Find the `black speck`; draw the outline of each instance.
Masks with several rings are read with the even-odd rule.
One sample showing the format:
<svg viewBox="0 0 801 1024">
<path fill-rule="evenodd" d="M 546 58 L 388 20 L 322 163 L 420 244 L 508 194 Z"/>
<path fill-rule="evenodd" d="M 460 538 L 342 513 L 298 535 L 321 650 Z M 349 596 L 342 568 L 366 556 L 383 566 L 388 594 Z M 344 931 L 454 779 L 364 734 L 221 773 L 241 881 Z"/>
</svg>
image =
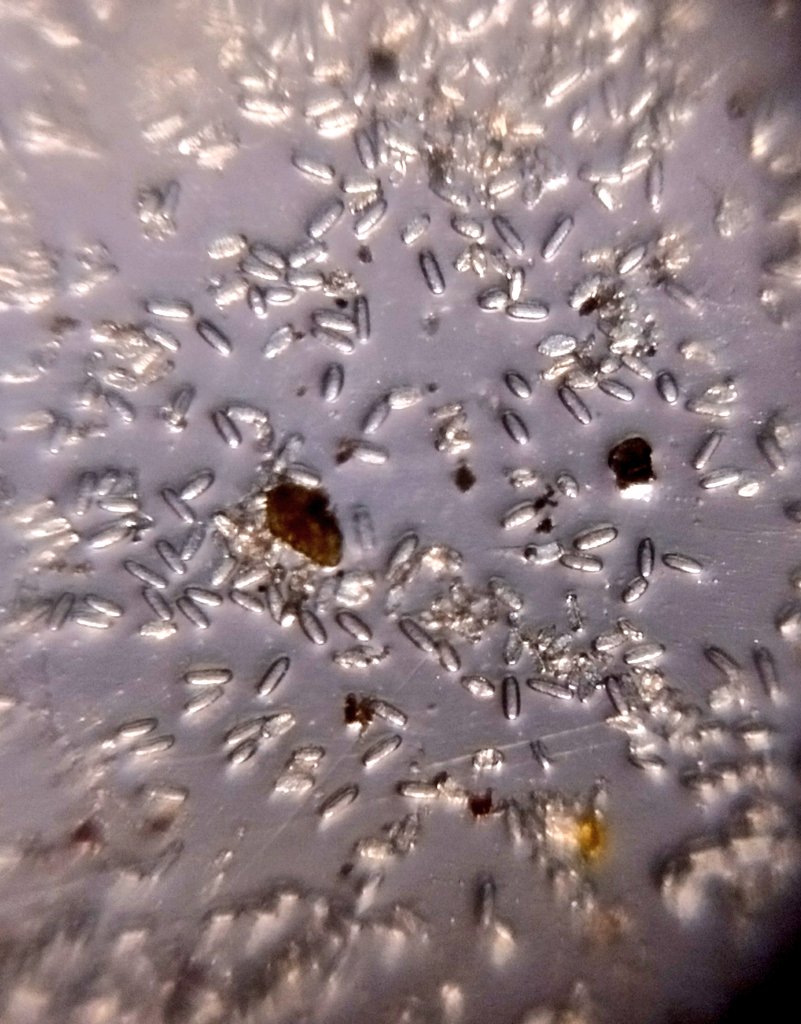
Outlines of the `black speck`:
<svg viewBox="0 0 801 1024">
<path fill-rule="evenodd" d="M 353 447 L 351 442 L 343 441 L 338 446 L 335 453 L 335 461 L 337 465 L 341 465 L 349 461 L 353 455 Z"/>
<path fill-rule="evenodd" d="M 432 394 L 436 393 L 439 389 L 439 385 L 435 382 L 431 382 L 426 385 L 426 389 L 428 393 Z"/>
<path fill-rule="evenodd" d="M 334 301 L 335 305 L 340 309 L 344 309 L 347 308 L 348 304 L 347 300 L 341 297 L 337 297 Z"/>
<path fill-rule="evenodd" d="M 469 491 L 474 485 L 476 481 L 476 477 L 470 467 L 465 463 L 460 463 L 453 475 L 454 482 L 460 491 L 465 492 Z"/>
<path fill-rule="evenodd" d="M 488 789 L 483 793 L 471 793 L 468 799 L 468 807 L 470 811 L 475 818 L 483 817 L 489 814 L 492 810 L 492 790 Z"/>
<path fill-rule="evenodd" d="M 158 815 L 147 819 L 144 824 L 144 831 L 150 835 L 161 835 L 166 833 L 174 823 L 174 818 L 169 815 Z"/>
<path fill-rule="evenodd" d="M 580 316 L 585 316 L 597 311 L 614 299 L 614 293 L 612 289 L 608 287 L 602 287 L 596 292 L 585 299 L 578 308 L 578 312 Z"/>
<path fill-rule="evenodd" d="M 357 256 L 360 262 L 364 264 L 371 264 L 373 260 L 371 249 L 367 245 L 363 245 L 358 248 Z"/>
<path fill-rule="evenodd" d="M 363 733 L 373 719 L 373 711 L 369 702 L 363 698 L 358 697 L 352 693 L 348 693 L 345 698 L 344 711 L 344 718 L 347 725 L 357 724 Z"/>
<path fill-rule="evenodd" d="M 91 818 L 85 820 L 74 829 L 70 836 L 70 842 L 75 845 L 91 844 L 96 846 L 102 839 L 102 834 L 100 829 L 96 822 Z"/>
<path fill-rule="evenodd" d="M 652 450 L 650 445 L 644 438 L 636 436 L 625 439 L 614 446 L 609 452 L 608 463 L 615 475 L 618 488 L 623 490 L 632 485 L 649 483 L 656 479 L 651 460 Z"/>
<path fill-rule="evenodd" d="M 450 161 L 447 150 L 436 146 L 426 152 L 425 157 L 427 163 L 430 183 L 433 188 L 446 182 Z M 436 77 L 432 77 L 428 84 L 432 93 L 438 92 L 439 87 Z"/>
<path fill-rule="evenodd" d="M 558 506 L 558 501 L 552 499 L 555 492 L 554 488 L 549 485 L 546 490 L 545 494 L 534 501 L 534 507 L 536 511 L 540 511 L 547 506 L 555 508 Z"/>
<path fill-rule="evenodd" d="M 386 47 L 372 47 L 368 52 L 368 62 L 371 76 L 378 83 L 382 84 L 397 80 L 399 72 L 399 67 L 397 54 Z"/>
<path fill-rule="evenodd" d="M 553 529 L 553 522 L 550 517 L 546 517 L 536 526 L 536 532 L 541 533 L 550 533 Z"/>
</svg>

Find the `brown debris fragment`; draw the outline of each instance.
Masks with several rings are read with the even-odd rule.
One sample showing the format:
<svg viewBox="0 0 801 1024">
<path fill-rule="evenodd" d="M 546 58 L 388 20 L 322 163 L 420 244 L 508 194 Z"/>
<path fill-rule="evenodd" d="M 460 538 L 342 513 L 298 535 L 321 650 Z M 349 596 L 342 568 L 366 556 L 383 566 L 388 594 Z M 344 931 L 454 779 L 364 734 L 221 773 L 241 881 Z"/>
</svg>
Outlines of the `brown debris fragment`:
<svg viewBox="0 0 801 1024">
<path fill-rule="evenodd" d="M 345 698 L 344 707 L 344 720 L 347 725 L 359 725 L 362 731 L 373 721 L 373 711 L 368 701 L 363 698 L 359 698 L 353 693 L 348 693 Z"/>
<path fill-rule="evenodd" d="M 493 811 L 492 793 L 492 789 L 488 789 L 482 793 L 471 793 L 468 798 L 468 809 L 476 819 L 488 815 Z"/>
<path fill-rule="evenodd" d="M 337 566 L 342 556 L 343 536 L 337 520 L 330 508 L 327 495 L 320 489 L 307 488 L 286 480 L 266 492 L 266 525 L 274 536 L 319 565 L 329 567 Z"/>
<path fill-rule="evenodd" d="M 453 473 L 454 481 L 459 490 L 464 493 L 470 490 L 476 482 L 476 477 L 472 470 L 467 463 L 461 462 Z"/>
<path fill-rule="evenodd" d="M 651 460 L 652 449 L 649 443 L 642 437 L 634 436 L 625 439 L 611 448 L 608 457 L 608 464 L 614 473 L 616 478 L 618 488 L 623 490 L 630 486 L 650 483 L 656 479 Z"/>
</svg>

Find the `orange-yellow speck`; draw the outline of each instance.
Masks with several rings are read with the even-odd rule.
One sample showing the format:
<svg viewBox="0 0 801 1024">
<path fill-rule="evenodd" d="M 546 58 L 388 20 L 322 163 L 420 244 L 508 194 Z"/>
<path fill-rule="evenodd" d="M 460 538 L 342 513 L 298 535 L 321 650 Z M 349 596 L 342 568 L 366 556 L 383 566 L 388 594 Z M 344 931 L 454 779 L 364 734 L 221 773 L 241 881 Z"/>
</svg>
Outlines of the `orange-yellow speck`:
<svg viewBox="0 0 801 1024">
<path fill-rule="evenodd" d="M 599 859 L 606 851 L 608 844 L 608 834 L 606 825 L 597 811 L 588 811 L 578 818 L 576 824 L 576 839 L 581 857 L 586 861 L 594 861 Z"/>
</svg>

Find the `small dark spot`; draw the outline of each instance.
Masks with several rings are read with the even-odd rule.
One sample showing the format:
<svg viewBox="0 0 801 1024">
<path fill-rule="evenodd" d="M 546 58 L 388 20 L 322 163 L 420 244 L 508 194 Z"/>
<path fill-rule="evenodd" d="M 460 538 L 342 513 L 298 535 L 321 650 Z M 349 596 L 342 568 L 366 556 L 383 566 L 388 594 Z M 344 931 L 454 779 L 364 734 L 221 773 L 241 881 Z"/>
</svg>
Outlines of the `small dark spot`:
<svg viewBox="0 0 801 1024">
<path fill-rule="evenodd" d="M 652 282 L 655 287 L 663 287 L 672 281 L 672 276 L 668 271 L 662 259 L 655 257 L 646 264 L 644 268 L 648 271 Z"/>
<path fill-rule="evenodd" d="M 368 52 L 368 64 L 371 76 L 377 83 L 384 84 L 396 80 L 399 73 L 398 57 L 395 52 L 385 47 L 378 46 L 371 48 Z"/>
<path fill-rule="evenodd" d="M 363 730 L 370 724 L 373 718 L 373 713 L 369 704 L 364 700 L 357 698 L 356 694 L 352 693 L 348 693 L 345 698 L 344 705 L 344 720 L 347 725 L 359 725 Z"/>
<path fill-rule="evenodd" d="M 62 315 L 54 317 L 50 324 L 50 330 L 56 334 L 63 334 L 69 331 L 76 330 L 80 327 L 80 322 L 72 317 Z"/>
<path fill-rule="evenodd" d="M 348 878 L 352 873 L 354 869 L 354 865 L 350 862 L 345 862 L 341 867 L 339 871 L 339 876 L 344 879 Z"/>
<path fill-rule="evenodd" d="M 348 305 L 348 301 L 344 298 L 340 296 L 335 298 L 334 301 L 335 305 L 340 309 L 345 309 Z"/>
<path fill-rule="evenodd" d="M 353 446 L 351 442 L 347 441 L 341 441 L 338 446 L 335 453 L 335 461 L 337 465 L 341 465 L 349 461 L 353 455 Z"/>
<path fill-rule="evenodd" d="M 502 138 L 498 137 L 491 137 L 487 143 L 482 153 L 482 163 L 485 168 L 490 168 L 498 162 L 503 154 L 504 146 L 504 142 Z"/>
<path fill-rule="evenodd" d="M 610 302 L 614 297 L 614 293 L 612 289 L 607 287 L 599 290 L 585 299 L 578 308 L 579 316 L 585 316 L 597 311 Z"/>
<path fill-rule="evenodd" d="M 649 483 L 656 479 L 651 460 L 652 450 L 650 445 L 644 438 L 636 436 L 625 439 L 614 446 L 610 451 L 608 457 L 608 464 L 614 473 L 616 478 L 618 488 L 623 490 L 632 485 Z"/>
<path fill-rule="evenodd" d="M 266 492 L 267 507 L 266 512 L 267 527 L 272 534 L 319 565 L 332 567 L 338 564 L 342 556 L 343 536 L 337 520 L 329 506 L 328 496 L 320 489 L 302 487 L 297 484 L 285 481 Z"/>
<path fill-rule="evenodd" d="M 152 520 L 146 517 L 142 520 L 138 521 L 134 528 L 133 532 L 130 539 L 131 543 L 138 543 L 142 541 L 145 533 L 152 527 Z"/>
<path fill-rule="evenodd" d="M 306 394 L 307 390 L 306 385 L 300 385 L 296 391 L 296 397 L 302 397 Z"/>
<path fill-rule="evenodd" d="M 345 698 L 344 707 L 344 719 L 346 724 L 356 724 L 358 720 L 357 716 L 358 702 L 355 694 L 351 693 L 348 693 Z"/>
<path fill-rule="evenodd" d="M 446 181 L 451 162 L 451 158 L 446 150 L 441 147 L 434 146 L 424 154 L 428 169 L 430 183 L 434 188 Z M 429 88 L 432 93 L 438 89 L 438 83 L 435 77 L 429 81 Z"/>
<path fill-rule="evenodd" d="M 160 835 L 166 833 L 174 823 L 175 819 L 172 815 L 155 816 L 146 820 L 144 831 L 152 835 Z"/>
<path fill-rule="evenodd" d="M 558 507 L 558 501 L 552 499 L 555 493 L 554 487 L 548 485 L 545 494 L 535 500 L 533 504 L 536 511 L 540 511 L 547 506 L 555 508 Z"/>
<path fill-rule="evenodd" d="M 578 308 L 579 316 L 585 316 L 599 309 L 601 305 L 601 301 L 597 295 L 593 295 L 584 300 Z"/>
<path fill-rule="evenodd" d="M 749 95 L 745 89 L 734 93 L 729 96 L 726 102 L 726 112 L 730 119 L 735 120 L 740 120 L 748 114 L 753 105 L 753 97 Z"/>
<path fill-rule="evenodd" d="M 483 817 L 489 814 L 492 810 L 492 790 L 488 789 L 483 793 L 470 793 L 468 800 L 468 808 L 475 818 Z"/>
<path fill-rule="evenodd" d="M 536 528 L 536 532 L 541 533 L 550 533 L 553 529 L 553 523 L 551 517 L 544 517 L 541 521 Z"/>
<path fill-rule="evenodd" d="M 423 319 L 423 329 L 428 336 L 434 336 L 439 331 L 440 323 L 439 317 L 434 314 L 430 314 Z"/>
<path fill-rule="evenodd" d="M 431 382 L 426 385 L 426 389 L 430 394 L 436 393 L 439 389 L 439 384 Z"/>
<path fill-rule="evenodd" d="M 367 245 L 363 245 L 358 248 L 357 256 L 360 262 L 364 264 L 371 264 L 373 260 L 371 249 Z"/>
<path fill-rule="evenodd" d="M 453 477 L 455 483 L 459 490 L 464 493 L 470 490 L 476 482 L 476 476 L 466 463 L 460 463 L 454 472 Z"/>
<path fill-rule="evenodd" d="M 69 840 L 72 845 L 98 845 L 102 840 L 102 833 L 100 827 L 93 819 L 89 818 L 84 821 L 77 826 L 70 835 Z"/>
</svg>

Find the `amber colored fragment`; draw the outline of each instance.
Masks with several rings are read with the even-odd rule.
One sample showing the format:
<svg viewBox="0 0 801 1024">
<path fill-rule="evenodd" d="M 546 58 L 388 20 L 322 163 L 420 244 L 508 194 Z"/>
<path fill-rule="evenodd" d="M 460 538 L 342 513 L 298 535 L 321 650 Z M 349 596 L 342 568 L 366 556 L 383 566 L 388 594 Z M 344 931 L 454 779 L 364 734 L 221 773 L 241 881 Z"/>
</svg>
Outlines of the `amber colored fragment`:
<svg viewBox="0 0 801 1024">
<path fill-rule="evenodd" d="M 329 505 L 328 498 L 324 491 L 305 487 L 289 482 L 282 482 L 267 492 L 266 522 L 271 534 L 319 565 L 330 567 L 335 566 L 341 561 L 343 540 L 341 529 Z"/>
<path fill-rule="evenodd" d="M 607 830 L 603 820 L 597 812 L 589 811 L 577 818 L 576 827 L 576 837 L 580 854 L 585 861 L 591 861 L 599 859 L 606 850 L 608 840 Z"/>
</svg>

